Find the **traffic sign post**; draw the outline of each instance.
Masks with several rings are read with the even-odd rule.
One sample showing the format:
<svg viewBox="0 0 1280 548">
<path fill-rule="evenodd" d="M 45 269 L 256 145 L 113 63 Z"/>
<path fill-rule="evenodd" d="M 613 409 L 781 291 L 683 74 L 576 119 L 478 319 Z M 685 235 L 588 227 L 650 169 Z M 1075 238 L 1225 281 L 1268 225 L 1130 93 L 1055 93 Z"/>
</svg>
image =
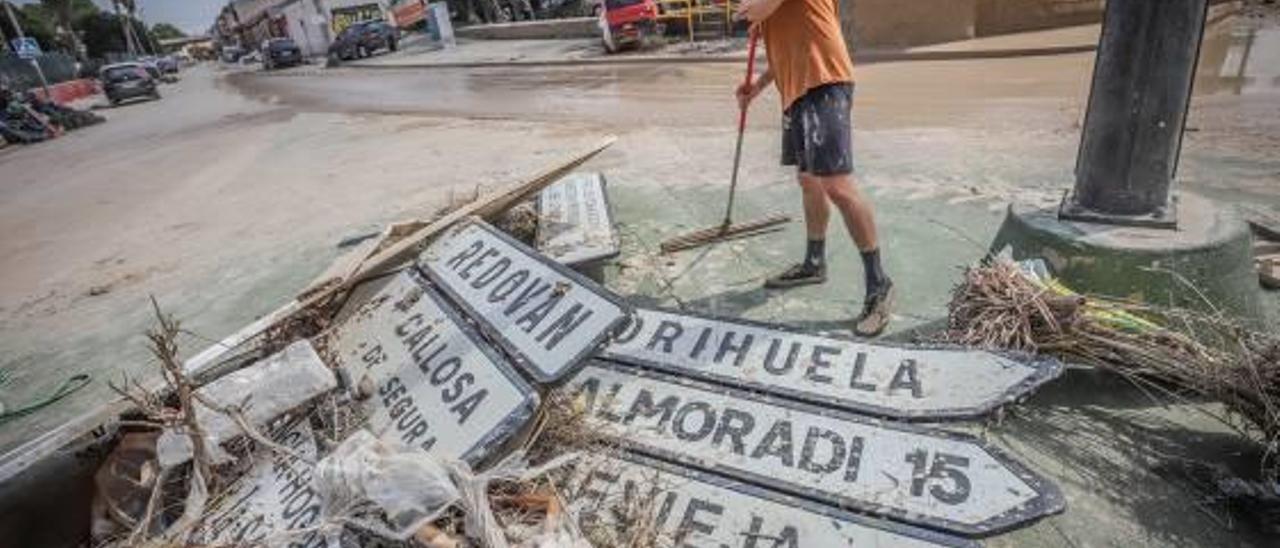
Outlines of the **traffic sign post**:
<svg viewBox="0 0 1280 548">
<path fill-rule="evenodd" d="M 632 324 L 599 354 L 604 358 L 699 379 L 778 394 L 806 402 L 896 419 L 948 419 L 976 417 L 1023 397 L 1062 373 L 1062 363 L 1052 359 L 993 354 L 985 351 L 947 347 L 896 346 L 815 335 L 778 326 L 642 308 L 635 313 Z"/>
<path fill-rule="evenodd" d="M 478 219 L 472 219 L 435 241 L 419 258 L 418 263 L 426 275 L 512 356 L 517 364 L 537 383 L 553 383 L 568 379 L 627 319 L 630 309 L 621 299 L 581 275 L 520 243 Z"/>
<path fill-rule="evenodd" d="M 704 472 L 626 452 L 597 455 L 579 462 L 565 489 L 569 504 L 584 531 L 599 527 L 606 531 L 617 531 L 626 527 L 653 527 L 667 538 L 680 539 L 683 546 L 753 547 L 788 546 L 804 547 L 865 546 L 977 548 L 977 542 L 929 530 L 865 516 L 779 493 L 717 474 Z M 646 519 L 652 523 L 634 523 Z"/>
<path fill-rule="evenodd" d="M 331 335 L 330 347 L 336 350 L 335 358 L 357 387 L 366 386 L 372 393 L 366 403 L 372 430 L 395 438 L 401 443 L 444 458 L 461 459 L 474 466 L 485 461 L 527 424 L 539 405 L 539 395 L 460 316 L 413 271 L 403 273 L 361 307 Z"/>
<path fill-rule="evenodd" d="M 12 43 L 15 53 L 21 57 L 30 61 L 38 77 L 47 100 L 52 100 L 52 95 L 47 81 L 42 69 L 39 64 L 37 58 L 40 53 L 38 44 L 34 38 L 26 37 L 21 26 L 13 12 L 12 7 L 8 1 L 0 0 L 3 4 L 12 25 L 18 36 Z M 24 56 L 24 49 L 30 56 Z"/>
<path fill-rule="evenodd" d="M 632 450 L 658 458 L 729 475 L 737 479 L 793 495 L 900 521 L 973 536 L 1002 532 L 1063 509 L 1065 504 L 1058 487 L 1012 460 L 993 447 L 969 436 L 892 423 L 678 378 L 654 374 L 623 365 L 593 362 L 571 384 L 576 404 L 584 406 L 588 424 Z"/>
</svg>

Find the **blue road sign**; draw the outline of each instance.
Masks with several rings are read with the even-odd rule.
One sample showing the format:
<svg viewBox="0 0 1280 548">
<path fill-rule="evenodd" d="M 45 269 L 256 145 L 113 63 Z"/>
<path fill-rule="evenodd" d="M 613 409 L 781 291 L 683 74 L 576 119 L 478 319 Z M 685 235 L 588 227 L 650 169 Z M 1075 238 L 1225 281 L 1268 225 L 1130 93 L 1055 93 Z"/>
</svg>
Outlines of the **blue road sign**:
<svg viewBox="0 0 1280 548">
<path fill-rule="evenodd" d="M 18 56 L 24 59 L 33 59 L 41 54 L 39 45 L 35 38 L 29 37 L 16 38 L 11 40 L 12 47 L 16 52 Z"/>
</svg>

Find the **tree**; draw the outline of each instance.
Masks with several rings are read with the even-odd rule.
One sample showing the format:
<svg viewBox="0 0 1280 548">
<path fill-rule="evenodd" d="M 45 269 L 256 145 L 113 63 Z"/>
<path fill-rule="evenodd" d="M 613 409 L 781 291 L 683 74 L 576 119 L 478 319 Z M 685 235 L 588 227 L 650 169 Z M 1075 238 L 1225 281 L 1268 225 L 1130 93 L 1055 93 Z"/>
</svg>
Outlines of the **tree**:
<svg viewBox="0 0 1280 548">
<path fill-rule="evenodd" d="M 168 23 L 158 23 L 151 28 L 151 33 L 157 40 L 163 40 L 185 38 L 187 35 L 175 26 Z"/>
<path fill-rule="evenodd" d="M 40 4 L 44 11 L 51 15 L 59 28 L 57 34 L 71 50 L 78 59 L 84 60 L 82 49 L 75 22 L 82 16 L 99 12 L 96 5 L 90 0 L 41 0 Z"/>
<path fill-rule="evenodd" d="M 57 48 L 57 42 L 54 38 L 53 27 L 43 12 L 42 8 L 38 5 L 29 5 L 21 6 L 11 3 L 14 15 L 22 29 L 25 36 L 35 38 L 43 50 L 52 50 Z M 11 24 L 7 15 L 0 6 L 0 26 L 3 30 L 4 36 L 10 39 L 16 38 L 18 34 Z"/>
</svg>

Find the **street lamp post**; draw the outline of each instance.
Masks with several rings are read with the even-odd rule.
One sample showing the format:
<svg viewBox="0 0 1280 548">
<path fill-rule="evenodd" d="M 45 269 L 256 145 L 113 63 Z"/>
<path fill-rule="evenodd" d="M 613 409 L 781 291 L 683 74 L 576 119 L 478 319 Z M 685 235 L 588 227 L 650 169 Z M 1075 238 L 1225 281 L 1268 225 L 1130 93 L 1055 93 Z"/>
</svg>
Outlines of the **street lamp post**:
<svg viewBox="0 0 1280 548">
<path fill-rule="evenodd" d="M 45 99 L 51 101 L 53 98 L 49 88 L 48 83 L 41 67 L 37 59 L 33 57 L 29 60 L 36 72 L 45 95 Z M 25 39 L 24 32 L 13 11 L 10 3 L 4 0 L 0 0 L 4 5 L 8 17 L 20 41 Z"/>
<path fill-rule="evenodd" d="M 1075 187 L 1061 205 L 1060 219 L 1106 224 L 1175 228 L 1177 224 L 1176 199 L 1171 198 L 1171 184 L 1175 175 L 1198 55 L 1207 16 L 1207 0 L 1108 0 L 1106 8 L 1085 122 L 1077 158 Z"/>
</svg>

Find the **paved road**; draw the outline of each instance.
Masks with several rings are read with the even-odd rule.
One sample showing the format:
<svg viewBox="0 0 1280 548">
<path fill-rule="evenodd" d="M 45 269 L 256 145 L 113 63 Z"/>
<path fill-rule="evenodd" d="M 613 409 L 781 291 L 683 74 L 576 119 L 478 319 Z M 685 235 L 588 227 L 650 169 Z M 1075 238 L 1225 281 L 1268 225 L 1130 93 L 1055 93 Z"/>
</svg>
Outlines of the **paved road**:
<svg viewBox="0 0 1280 548">
<path fill-rule="evenodd" d="M 0 451 L 94 407 L 109 396 L 104 380 L 153 372 L 139 335 L 150 323 L 147 299 L 151 294 L 201 336 L 183 341 L 192 352 L 289 299 L 338 254 L 335 242 L 395 220 L 421 216 L 478 184 L 512 181 L 611 131 L 622 135 L 618 143 L 589 167 L 606 171 L 622 225 L 626 257 L 608 273 L 610 287 L 638 301 L 839 330 L 861 303 L 857 256 L 841 234 L 832 232 L 831 285 L 782 294 L 760 292 L 760 279 L 797 255 L 803 236 L 799 224 L 768 238 L 667 258 L 652 253 L 662 235 L 717 220 L 732 147 L 734 111 L 728 93 L 741 74 L 730 66 L 462 71 L 299 71 L 231 76 L 206 67 L 187 72 L 182 83 L 164 88 L 166 99 L 106 111 L 110 122 L 40 146 L 5 149 L 0 154 L 0 365 L 12 377 L 0 396 L 11 407 L 36 398 L 74 372 L 91 371 L 97 380 L 91 388 L 44 412 L 0 427 Z M 940 318 L 957 269 L 980 256 L 1012 198 L 1051 205 L 1069 183 L 1090 67 L 1087 54 L 1011 60 L 876 65 L 860 68 L 856 107 L 859 177 L 880 208 L 887 264 L 903 291 L 896 324 L 900 329 Z M 1137 446 L 1183 455 L 1211 455 L 1226 443 L 1220 428 L 1185 406 L 1162 409 L 1104 382 L 1080 379 L 1052 386 L 1021 416 L 996 434 L 1000 442 L 1063 484 L 1072 507 L 1067 515 L 990 543 L 994 545 L 1103 545 L 1236 544 L 1241 541 L 1192 508 L 1196 496 L 1157 476 Z M 1280 121 L 1272 94 L 1231 95 L 1229 88 L 1198 97 L 1182 168 L 1188 186 L 1231 199 L 1275 202 L 1280 162 L 1273 154 Z M 768 95 L 753 112 L 744 161 L 742 214 L 798 209 L 790 172 L 776 165 L 778 106 Z"/>
</svg>

